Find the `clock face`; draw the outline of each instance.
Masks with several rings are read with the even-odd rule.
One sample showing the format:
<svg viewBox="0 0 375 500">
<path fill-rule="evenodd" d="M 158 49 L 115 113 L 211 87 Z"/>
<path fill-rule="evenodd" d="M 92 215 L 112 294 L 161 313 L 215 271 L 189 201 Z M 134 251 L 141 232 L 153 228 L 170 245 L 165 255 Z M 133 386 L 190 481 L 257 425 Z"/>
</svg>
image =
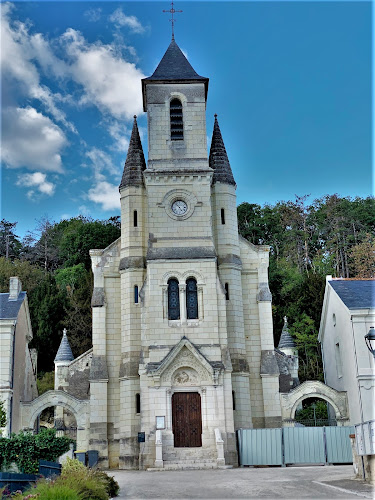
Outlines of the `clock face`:
<svg viewBox="0 0 375 500">
<path fill-rule="evenodd" d="M 177 200 L 173 202 L 171 207 L 174 214 L 177 215 L 184 215 L 187 211 L 188 208 L 186 202 L 185 202 L 182 200 Z"/>
</svg>

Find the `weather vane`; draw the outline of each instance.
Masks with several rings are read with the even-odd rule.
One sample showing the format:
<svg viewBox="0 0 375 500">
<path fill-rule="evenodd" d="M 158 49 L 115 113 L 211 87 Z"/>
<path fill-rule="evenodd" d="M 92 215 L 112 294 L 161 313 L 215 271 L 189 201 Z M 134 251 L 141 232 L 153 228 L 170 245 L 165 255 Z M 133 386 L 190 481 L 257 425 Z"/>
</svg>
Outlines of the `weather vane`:
<svg viewBox="0 0 375 500">
<path fill-rule="evenodd" d="M 171 19 L 170 19 L 172 27 L 172 40 L 174 40 L 174 24 L 176 20 L 174 18 L 174 14 L 184 12 L 181 10 L 175 10 L 174 7 L 174 3 L 175 2 L 171 1 L 171 9 L 169 10 L 163 10 L 164 13 L 171 13 Z"/>
</svg>

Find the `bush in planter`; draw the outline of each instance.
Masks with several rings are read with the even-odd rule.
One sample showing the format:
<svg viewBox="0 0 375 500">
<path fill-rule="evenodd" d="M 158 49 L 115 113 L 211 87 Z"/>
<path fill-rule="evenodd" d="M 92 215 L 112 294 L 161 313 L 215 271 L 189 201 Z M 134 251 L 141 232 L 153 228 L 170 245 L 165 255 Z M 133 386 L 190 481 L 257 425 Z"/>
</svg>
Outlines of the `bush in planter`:
<svg viewBox="0 0 375 500">
<path fill-rule="evenodd" d="M 74 441 L 67 437 L 56 437 L 56 433 L 55 429 L 46 429 L 35 435 L 29 432 L 22 431 L 18 434 L 12 434 L 10 438 L 0 438 L 0 470 L 4 469 L 9 466 L 12 462 L 16 463 L 18 468 L 25 473 L 38 473 L 39 460 L 56 461 L 59 456 L 69 450 L 69 446 Z"/>
</svg>

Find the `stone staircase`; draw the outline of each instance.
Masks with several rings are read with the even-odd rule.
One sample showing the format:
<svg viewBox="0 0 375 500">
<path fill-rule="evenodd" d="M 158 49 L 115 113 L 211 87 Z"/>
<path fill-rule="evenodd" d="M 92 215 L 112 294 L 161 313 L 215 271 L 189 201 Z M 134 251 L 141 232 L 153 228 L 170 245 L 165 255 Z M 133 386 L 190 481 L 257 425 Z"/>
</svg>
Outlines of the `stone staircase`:
<svg viewBox="0 0 375 500">
<path fill-rule="evenodd" d="M 217 461 L 217 453 L 216 449 L 204 449 L 203 447 L 191 448 L 175 448 L 172 446 L 163 447 L 163 468 L 148 468 L 149 471 L 177 470 L 194 469 L 207 469 L 228 468 L 228 466 L 218 466 Z"/>
</svg>

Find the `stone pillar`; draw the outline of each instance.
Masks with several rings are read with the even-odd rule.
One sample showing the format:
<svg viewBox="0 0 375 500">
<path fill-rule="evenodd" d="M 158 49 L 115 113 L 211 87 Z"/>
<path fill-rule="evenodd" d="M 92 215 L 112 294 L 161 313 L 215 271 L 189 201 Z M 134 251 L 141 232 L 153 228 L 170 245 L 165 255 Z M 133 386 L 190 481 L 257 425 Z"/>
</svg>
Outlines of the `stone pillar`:
<svg viewBox="0 0 375 500">
<path fill-rule="evenodd" d="M 260 323 L 261 355 L 261 364 L 260 371 L 263 393 L 264 417 L 264 423 L 266 428 L 279 427 L 282 425 L 280 400 L 279 393 L 279 370 L 274 351 L 272 315 L 272 296 L 268 284 L 267 266 L 261 265 L 259 269 L 259 286 L 257 298 L 258 304 Z"/>
</svg>

